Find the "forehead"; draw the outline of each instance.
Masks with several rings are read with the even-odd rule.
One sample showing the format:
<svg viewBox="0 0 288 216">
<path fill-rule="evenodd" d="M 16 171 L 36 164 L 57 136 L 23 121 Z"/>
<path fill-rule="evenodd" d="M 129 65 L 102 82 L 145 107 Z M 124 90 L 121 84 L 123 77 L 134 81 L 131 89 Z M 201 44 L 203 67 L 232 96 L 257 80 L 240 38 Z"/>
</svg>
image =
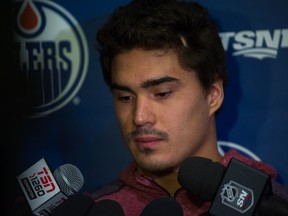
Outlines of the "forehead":
<svg viewBox="0 0 288 216">
<path fill-rule="evenodd" d="M 153 79 L 159 77 L 166 76 L 170 76 L 179 79 L 189 76 L 194 73 L 190 71 L 184 70 L 179 63 L 177 55 L 172 51 L 151 50 L 133 49 L 133 50 L 117 55 L 112 62 L 112 83 L 124 84 L 125 83 L 140 83 L 148 79 Z"/>
</svg>

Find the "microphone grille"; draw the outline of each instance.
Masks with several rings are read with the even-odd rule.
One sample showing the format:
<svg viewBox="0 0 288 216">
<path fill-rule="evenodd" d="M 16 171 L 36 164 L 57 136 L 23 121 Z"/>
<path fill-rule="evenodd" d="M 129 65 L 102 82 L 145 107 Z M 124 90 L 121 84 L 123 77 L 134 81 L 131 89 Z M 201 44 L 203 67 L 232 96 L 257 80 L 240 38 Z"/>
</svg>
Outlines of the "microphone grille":
<svg viewBox="0 0 288 216">
<path fill-rule="evenodd" d="M 84 178 L 82 174 L 79 169 L 75 166 L 70 164 L 66 164 L 59 166 L 53 173 L 53 175 L 61 190 L 63 192 L 68 196 L 69 196 L 79 191 L 82 187 L 84 183 Z"/>
</svg>

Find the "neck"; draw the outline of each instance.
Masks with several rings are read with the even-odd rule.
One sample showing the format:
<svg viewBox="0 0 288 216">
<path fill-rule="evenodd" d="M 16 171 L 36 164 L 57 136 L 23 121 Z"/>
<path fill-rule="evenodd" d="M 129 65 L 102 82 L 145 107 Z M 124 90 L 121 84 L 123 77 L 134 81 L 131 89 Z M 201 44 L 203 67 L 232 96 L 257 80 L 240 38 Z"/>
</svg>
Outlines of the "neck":
<svg viewBox="0 0 288 216">
<path fill-rule="evenodd" d="M 181 187 L 179 183 L 177 178 L 178 174 L 177 172 L 173 172 L 166 175 L 159 177 L 155 177 L 154 180 L 157 184 L 166 190 L 170 195 L 174 195 L 177 190 Z"/>
<path fill-rule="evenodd" d="M 179 183 L 178 182 L 178 171 L 172 170 L 174 171 L 170 170 L 169 172 L 153 174 L 153 173 L 142 170 L 139 166 L 138 168 L 138 171 L 143 174 L 149 176 L 152 178 L 154 182 L 167 191 L 170 195 L 174 195 L 177 190 L 181 187 Z"/>
</svg>

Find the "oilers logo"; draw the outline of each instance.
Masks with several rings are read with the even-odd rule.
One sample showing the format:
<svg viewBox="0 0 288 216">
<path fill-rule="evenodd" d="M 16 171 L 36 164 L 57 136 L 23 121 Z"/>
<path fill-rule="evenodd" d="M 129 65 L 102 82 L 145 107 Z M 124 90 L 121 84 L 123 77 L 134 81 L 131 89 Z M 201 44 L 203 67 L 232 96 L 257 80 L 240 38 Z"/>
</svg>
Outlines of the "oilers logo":
<svg viewBox="0 0 288 216">
<path fill-rule="evenodd" d="M 60 109 L 72 100 L 81 87 L 86 76 L 88 64 L 88 53 L 87 42 L 83 32 L 79 24 L 71 14 L 59 5 L 51 1 L 43 0 L 24 0 L 13 2 L 13 9 L 15 40 L 15 48 L 18 55 L 19 69 L 19 76 L 25 84 L 25 103 L 28 102 L 27 117 L 42 117 L 52 113 Z"/>
<path fill-rule="evenodd" d="M 223 156 L 225 153 L 231 149 L 235 149 L 236 150 L 242 154 L 253 159 L 257 161 L 261 161 L 261 158 L 259 157 L 254 153 L 250 150 L 243 146 L 239 145 L 239 144 L 227 141 L 222 141 L 218 140 L 217 145 L 218 143 L 218 149 L 219 153 Z"/>
</svg>

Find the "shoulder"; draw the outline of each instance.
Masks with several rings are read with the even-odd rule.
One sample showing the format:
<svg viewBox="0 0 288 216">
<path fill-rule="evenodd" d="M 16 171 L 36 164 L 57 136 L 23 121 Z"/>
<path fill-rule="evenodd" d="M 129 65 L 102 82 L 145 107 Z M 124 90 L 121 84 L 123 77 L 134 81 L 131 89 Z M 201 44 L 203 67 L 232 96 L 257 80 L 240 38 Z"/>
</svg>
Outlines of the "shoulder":
<svg viewBox="0 0 288 216">
<path fill-rule="evenodd" d="M 288 203 L 288 188 L 284 185 L 276 181 L 272 181 L 272 188 L 274 196 L 278 197 L 287 201 Z"/>
<path fill-rule="evenodd" d="M 269 175 L 270 175 L 273 180 L 276 179 L 277 175 L 277 172 L 275 168 L 269 164 L 265 163 L 264 162 L 255 160 L 249 157 L 243 155 L 236 150 L 234 149 L 232 149 L 226 153 L 225 154 L 221 161 L 222 165 L 226 166 L 227 167 L 229 163 L 232 158 L 238 159 L 238 160 L 247 164 Z"/>
</svg>

